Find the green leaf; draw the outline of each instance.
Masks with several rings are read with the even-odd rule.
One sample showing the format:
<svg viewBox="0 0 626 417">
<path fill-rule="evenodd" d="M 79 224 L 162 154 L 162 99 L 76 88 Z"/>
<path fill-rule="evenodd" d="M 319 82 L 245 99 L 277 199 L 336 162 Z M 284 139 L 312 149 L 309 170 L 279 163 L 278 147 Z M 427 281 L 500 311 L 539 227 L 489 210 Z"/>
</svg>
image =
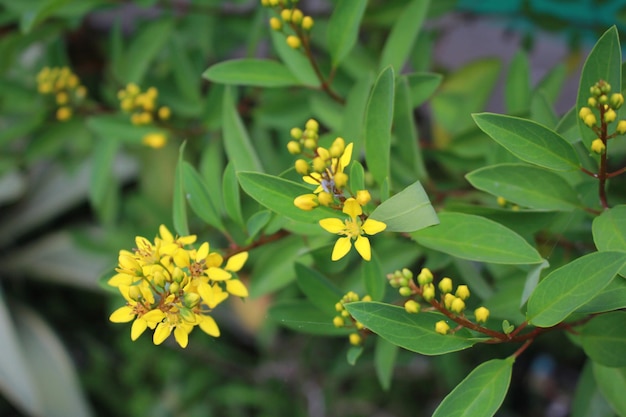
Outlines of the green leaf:
<svg viewBox="0 0 626 417">
<path fill-rule="evenodd" d="M 323 275 L 317 271 L 301 263 L 297 262 L 295 263 L 296 281 L 299 287 L 312 304 L 322 311 L 330 316 L 334 316 L 336 313 L 335 304 L 343 297 L 343 292 Z"/>
<path fill-rule="evenodd" d="M 595 362 L 602 365 L 610 367 L 626 367 L 626 338 L 626 311 L 617 311 L 594 317 L 592 320 L 585 324 L 580 332 L 580 339 L 585 353 Z"/>
<path fill-rule="evenodd" d="M 510 64 L 509 70 L 505 84 L 505 91 L 504 91 L 506 111 L 509 113 L 518 114 L 527 111 L 530 105 L 531 96 L 530 73 L 529 63 L 527 54 L 523 50 L 519 50 L 514 56 Z"/>
<path fill-rule="evenodd" d="M 411 51 L 419 33 L 428 10 L 430 4 L 430 0 L 413 0 L 403 9 L 398 18 L 393 25 L 383 48 L 379 68 L 390 66 L 397 72 L 400 73 Z"/>
<path fill-rule="evenodd" d="M 358 359 L 364 351 L 363 346 L 350 346 L 350 347 L 347 352 L 346 356 L 348 364 L 352 365 L 353 366 L 355 365 Z"/>
<path fill-rule="evenodd" d="M 532 264 L 544 262 L 542 257 L 529 243 L 516 233 L 500 224 L 482 217 L 468 214 L 443 212 L 439 214 L 440 225 L 410 234 L 420 245 L 464 259 L 501 264 Z"/>
<path fill-rule="evenodd" d="M 364 180 L 365 176 L 364 169 L 360 162 L 358 160 L 354 160 L 350 166 L 349 182 L 351 190 L 361 190 L 365 189 Z"/>
<path fill-rule="evenodd" d="M 578 380 L 576 389 L 572 403 L 571 413 L 571 417 L 614 417 L 615 415 L 610 406 L 600 392 L 596 383 L 593 373 L 592 363 L 589 359 L 586 363 Z"/>
<path fill-rule="evenodd" d="M 593 362 L 593 372 L 597 384 L 600 391 L 616 413 L 621 417 L 626 417 L 626 397 L 624 394 L 626 391 L 626 368 L 618 368 L 606 367 L 600 364 Z"/>
<path fill-rule="evenodd" d="M 376 344 L 374 354 L 374 363 L 377 377 L 382 388 L 387 392 L 390 388 L 398 351 L 398 346 L 381 337 L 376 339 Z"/>
<path fill-rule="evenodd" d="M 402 307 L 376 302 L 353 302 L 345 305 L 347 309 L 353 317 L 367 328 L 390 342 L 405 349 L 425 355 L 438 355 L 465 349 L 471 346 L 479 340 L 460 336 L 465 332 L 456 332 L 455 334 L 443 335 L 435 332 L 435 323 L 446 318 L 442 314 L 430 312 L 422 312 L 418 314 L 409 314 Z"/>
<path fill-rule="evenodd" d="M 241 205 L 240 190 L 235 168 L 233 163 L 229 162 L 224 171 L 222 188 L 224 208 L 229 217 L 238 225 L 243 226 L 244 223 Z"/>
<path fill-rule="evenodd" d="M 567 75 L 567 69 L 565 63 L 559 63 L 552 68 L 539 82 L 536 87 L 535 91 L 542 91 L 545 93 L 546 97 L 551 104 L 555 103 L 559 96 L 564 82 Z"/>
<path fill-rule="evenodd" d="M 415 72 L 398 77 L 401 79 L 406 79 L 409 86 L 411 107 L 416 108 L 425 102 L 428 98 L 432 96 L 437 89 L 441 84 L 443 77 L 441 74 L 422 72 Z"/>
<path fill-rule="evenodd" d="M 578 115 L 581 108 L 587 106 L 587 102 L 590 95 L 590 87 L 600 80 L 604 80 L 610 84 L 613 92 L 621 92 L 621 68 L 622 60 L 620 42 L 617 27 L 613 26 L 607 30 L 597 42 L 587 58 L 583 67 L 579 87 L 576 104 L 576 115 Z M 578 124 L 581 137 L 586 149 L 589 149 L 592 141 L 597 138 L 597 135 L 592 129 L 588 128 L 580 118 L 576 117 Z"/>
<path fill-rule="evenodd" d="M 332 336 L 345 336 L 349 334 L 350 330 L 346 328 L 336 328 L 332 321 L 334 316 L 329 316 L 304 300 L 277 301 L 270 308 L 268 312 L 269 317 L 277 323 L 288 328 L 299 332 L 317 335 Z"/>
<path fill-rule="evenodd" d="M 562 136 L 542 125 L 526 119 L 490 113 L 473 114 L 474 120 L 478 126 L 498 143 L 522 160 L 546 168 L 558 171 L 566 171 L 579 170 L 580 164 L 576 151 Z"/>
<path fill-rule="evenodd" d="M 402 77 L 397 80 L 393 120 L 396 141 L 395 146 L 398 152 L 393 152 L 412 170 L 411 179 L 415 179 L 422 180 L 428 177 L 419 143 L 418 134 L 412 107 L 408 83 L 406 78 Z"/>
<path fill-rule="evenodd" d="M 361 154 L 363 147 L 363 140 L 364 122 L 369 95 L 374 81 L 374 75 L 369 72 L 356 81 L 347 96 L 343 114 L 343 120 L 341 133 L 345 139 L 354 143 L 354 147 L 353 154 Z"/>
<path fill-rule="evenodd" d="M 515 163 L 506 163 L 481 168 L 466 175 L 466 179 L 476 188 L 496 196 L 500 196 L 511 202 L 527 207 L 535 209 L 563 211 L 570 211 L 581 206 L 576 192 L 565 179 L 553 172 L 537 167 Z"/>
<path fill-rule="evenodd" d="M 367 294 L 371 296 L 374 301 L 381 301 L 384 297 L 387 284 L 387 281 L 384 275 L 380 262 L 376 253 L 372 252 L 372 257 L 370 262 L 362 262 L 362 274 L 365 287 Z"/>
<path fill-rule="evenodd" d="M 418 181 L 386 200 L 375 209 L 370 216 L 370 218 L 383 222 L 387 225 L 386 231 L 395 232 L 413 232 L 438 223 L 438 218 L 420 182 Z"/>
<path fill-rule="evenodd" d="M 360 24 L 367 5 L 367 1 L 340 0 L 335 7 L 328 23 L 327 32 L 327 42 L 331 59 L 332 66 L 337 67 L 348 55 L 356 43 L 358 36 Z"/>
<path fill-rule="evenodd" d="M 368 169 L 378 184 L 382 184 L 384 180 L 389 174 L 391 132 L 393 115 L 394 95 L 394 72 L 392 67 L 386 67 L 379 75 L 375 83 L 370 95 L 366 111 L 365 122 L 365 147 L 366 153 L 365 158 L 367 163 Z"/>
<path fill-rule="evenodd" d="M 285 36 L 282 32 L 271 30 L 270 36 L 275 50 L 283 62 L 288 68 L 293 76 L 298 80 L 300 84 L 308 87 L 317 88 L 319 87 L 321 83 L 309 61 L 301 50 L 296 50 L 292 48 L 287 44 Z"/>
<path fill-rule="evenodd" d="M 177 165 L 175 171 L 175 177 L 173 193 L 173 223 L 176 233 L 180 236 L 185 236 L 189 235 L 189 231 L 186 208 L 186 204 L 184 192 L 184 181 L 183 166 L 184 162 L 183 158 L 186 142 L 183 142 L 179 149 L 179 156 Z"/>
<path fill-rule="evenodd" d="M 146 134 L 155 133 L 162 133 L 167 135 L 167 132 L 154 126 L 136 126 L 131 124 L 127 115 L 117 114 L 112 115 L 101 115 L 89 117 L 86 124 L 89 129 L 104 140 L 110 141 L 114 140 L 133 145 L 137 145 L 141 144 L 142 139 Z"/>
<path fill-rule="evenodd" d="M 235 102 L 235 94 L 231 86 L 225 89 L 223 100 L 223 128 L 224 142 L 227 155 L 229 159 L 234 165 L 236 171 L 263 171 L 261 162 L 251 142 L 247 132 L 239 115 L 236 109 Z"/>
<path fill-rule="evenodd" d="M 224 61 L 216 64 L 207 69 L 202 75 L 203 78 L 216 83 L 252 86 L 263 87 L 282 87 L 300 85 L 300 82 L 292 74 L 289 69 L 279 62 L 265 59 L 239 59 L 235 60 Z"/>
<path fill-rule="evenodd" d="M 553 271 L 540 282 L 528 300 L 526 319 L 532 324 L 539 327 L 550 327 L 557 324 L 566 318 L 574 311 L 597 295 L 613 278 L 626 263 L 626 253 L 614 252 L 596 252 L 583 256 Z"/>
<path fill-rule="evenodd" d="M 250 172 L 238 172 L 237 175 L 240 185 L 247 194 L 265 207 L 279 214 L 301 222 L 312 223 L 328 217 L 337 217 L 336 211 L 326 207 L 318 207 L 311 211 L 304 211 L 296 207 L 293 202 L 296 197 L 303 194 L 312 193 L 311 189 L 304 185 L 278 177 L 260 173 Z"/>
<path fill-rule="evenodd" d="M 47 0 L 43 1 L 39 1 L 38 4 L 32 5 L 32 2 L 30 2 L 34 9 L 23 13 L 19 23 L 21 33 L 27 34 L 31 32 L 33 28 L 55 13 L 59 9 L 66 5 L 71 0 Z"/>
<path fill-rule="evenodd" d="M 113 162 L 119 148 L 119 142 L 114 140 L 107 140 L 100 138 L 94 146 L 93 157 L 94 159 L 89 190 L 89 199 L 94 208 L 102 209 L 105 204 L 106 197 L 110 195 L 111 188 L 116 186 L 113 174 Z"/>
<path fill-rule="evenodd" d="M 599 251 L 615 251 L 626 252 L 626 205 L 620 205 L 604 211 L 601 215 L 595 218 L 592 225 L 592 230 L 594 243 Z M 626 268 L 619 272 L 622 276 L 626 277 Z"/>
<path fill-rule="evenodd" d="M 449 394 L 444 399 L 434 412 L 433 417 L 491 417 L 497 412 L 505 397 L 510 383 L 514 358 L 493 359 L 478 366 Z"/>
<path fill-rule="evenodd" d="M 626 308 L 626 280 L 620 277 L 615 277 L 605 288 L 590 301 L 576 310 L 576 313 L 589 314 L 604 312 Z M 619 272 L 622 273 L 623 269 Z"/>
<path fill-rule="evenodd" d="M 257 212 L 250 216 L 248 220 L 246 225 L 246 229 L 248 234 L 248 242 L 252 242 L 257 236 L 268 224 L 274 215 L 268 210 L 262 210 Z"/>
<path fill-rule="evenodd" d="M 188 202 L 195 214 L 208 224 L 224 232 L 224 227 L 217 210 L 215 201 L 213 201 L 207 186 L 200 175 L 191 164 L 183 161 L 183 188 Z"/>
</svg>

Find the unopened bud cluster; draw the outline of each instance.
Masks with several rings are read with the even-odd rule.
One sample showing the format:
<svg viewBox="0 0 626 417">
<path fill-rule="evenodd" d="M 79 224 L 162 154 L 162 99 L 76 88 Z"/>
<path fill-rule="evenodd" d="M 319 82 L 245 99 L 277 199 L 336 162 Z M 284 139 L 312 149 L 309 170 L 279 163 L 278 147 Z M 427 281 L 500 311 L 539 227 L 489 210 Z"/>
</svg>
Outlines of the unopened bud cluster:
<svg viewBox="0 0 626 417">
<path fill-rule="evenodd" d="M 87 90 L 85 86 L 81 85 L 80 78 L 67 67 L 44 67 L 37 75 L 37 84 L 38 92 L 43 95 L 53 95 L 57 106 L 56 115 L 57 120 L 62 121 L 67 121 L 72 117 L 75 108 L 83 101 L 87 94 Z"/>
<path fill-rule="evenodd" d="M 353 319 L 345 307 L 345 304 L 360 301 L 367 302 L 372 301 L 371 297 L 367 295 L 361 298 L 355 292 L 351 291 L 343 295 L 342 299 L 335 304 L 335 310 L 337 311 L 338 315 L 333 318 L 333 325 L 338 328 L 347 327 L 354 327 L 355 331 L 349 334 L 349 342 L 354 346 L 359 346 L 362 342 L 362 338 L 360 332 L 364 327 L 361 323 Z"/>
<path fill-rule="evenodd" d="M 617 119 L 617 110 L 624 104 L 624 96 L 620 93 L 611 93 L 611 85 L 602 79 L 590 87 L 590 95 L 587 100 L 587 106 L 581 107 L 578 115 L 585 125 L 592 129 L 599 137 L 592 141 L 590 149 L 593 153 L 602 154 L 606 152 L 606 141 L 618 135 L 622 135 L 626 133 L 626 120 L 619 120 L 615 128 L 615 132 L 611 134 L 608 133 L 606 128 L 609 123 L 614 123 Z"/>
<path fill-rule="evenodd" d="M 164 121 L 169 119 L 171 115 L 170 107 L 157 105 L 158 91 L 155 87 L 150 87 L 145 91 L 142 92 L 138 85 L 130 82 L 126 87 L 118 92 L 117 96 L 120 102 L 120 108 L 125 112 L 131 115 L 130 120 L 133 125 L 151 125 L 156 121 Z M 154 148 L 161 148 L 166 144 L 167 140 L 166 135 L 160 132 L 154 132 L 145 135 L 142 139 L 142 143 L 147 146 Z"/>
<path fill-rule="evenodd" d="M 261 4 L 265 7 L 271 8 L 275 11 L 277 15 L 269 19 L 269 24 L 272 30 L 279 31 L 285 35 L 286 42 L 292 49 L 299 49 L 302 45 L 302 39 L 308 37 L 308 33 L 314 25 L 313 17 L 304 15 L 303 11 L 297 7 L 298 0 L 261 0 Z M 286 30 L 288 27 L 290 30 Z"/>
<path fill-rule="evenodd" d="M 455 289 L 451 278 L 445 277 L 440 280 L 436 287 L 433 282 L 434 278 L 432 272 L 427 268 L 423 268 L 414 280 L 412 272 L 409 269 L 406 268 L 387 275 L 390 284 L 393 288 L 397 288 L 399 293 L 403 297 L 412 297 L 404 303 L 405 310 L 409 313 L 419 313 L 421 309 L 421 305 L 414 297 L 419 297 L 425 302 L 440 309 L 444 309 L 455 315 L 464 316 L 464 312 L 466 308 L 465 302 L 470 296 L 470 292 L 467 285 L 458 285 Z M 484 307 L 479 307 L 474 312 L 475 319 L 477 323 L 482 323 L 486 322 L 489 316 L 489 310 Z M 435 330 L 441 334 L 447 334 L 450 329 L 449 325 L 443 320 L 436 324 Z M 439 302 L 435 301 L 437 288 L 439 291 Z"/>
</svg>

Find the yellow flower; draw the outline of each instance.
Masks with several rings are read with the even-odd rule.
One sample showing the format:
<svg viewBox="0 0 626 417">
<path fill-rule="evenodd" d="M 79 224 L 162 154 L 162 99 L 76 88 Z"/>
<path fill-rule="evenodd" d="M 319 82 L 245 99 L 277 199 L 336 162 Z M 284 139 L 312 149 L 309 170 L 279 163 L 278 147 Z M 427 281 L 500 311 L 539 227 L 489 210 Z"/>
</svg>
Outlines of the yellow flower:
<svg viewBox="0 0 626 417">
<path fill-rule="evenodd" d="M 164 134 L 160 133 L 150 133 L 145 135 L 142 139 L 142 144 L 152 148 L 157 149 L 162 148 L 167 142 L 167 138 Z"/>
<path fill-rule="evenodd" d="M 338 218 L 327 218 L 319 221 L 320 226 L 330 233 L 334 233 L 345 236 L 338 239 L 334 246 L 331 258 L 334 261 L 341 259 L 348 253 L 352 245 L 352 240 L 355 240 L 354 245 L 358 252 L 364 260 L 369 261 L 371 258 L 371 249 L 369 239 L 362 234 L 374 235 L 386 229 L 386 223 L 367 218 L 364 223 L 360 217 L 363 213 L 360 204 L 353 198 L 348 198 L 344 203 L 343 212 L 351 217 L 342 221 Z"/>
</svg>

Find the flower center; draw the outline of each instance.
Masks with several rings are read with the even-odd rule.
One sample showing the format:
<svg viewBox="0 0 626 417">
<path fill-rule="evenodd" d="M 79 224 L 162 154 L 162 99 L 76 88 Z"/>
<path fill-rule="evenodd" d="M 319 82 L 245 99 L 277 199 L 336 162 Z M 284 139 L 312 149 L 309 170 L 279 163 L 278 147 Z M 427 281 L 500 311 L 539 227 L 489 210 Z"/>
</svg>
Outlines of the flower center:
<svg viewBox="0 0 626 417">
<path fill-rule="evenodd" d="M 345 222 L 346 227 L 344 231 L 345 235 L 351 238 L 355 238 L 361 235 L 361 228 L 358 222 L 354 219 L 346 219 Z"/>
</svg>

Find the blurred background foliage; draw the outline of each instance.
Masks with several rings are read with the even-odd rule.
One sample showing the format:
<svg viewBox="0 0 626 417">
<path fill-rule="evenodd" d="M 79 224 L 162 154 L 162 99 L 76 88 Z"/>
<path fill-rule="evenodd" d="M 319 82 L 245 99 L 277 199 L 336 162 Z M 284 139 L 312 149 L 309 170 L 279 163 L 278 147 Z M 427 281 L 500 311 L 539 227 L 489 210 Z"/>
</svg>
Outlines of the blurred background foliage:
<svg viewBox="0 0 626 417">
<path fill-rule="evenodd" d="M 431 359 L 400 351 L 391 386 L 381 388 L 372 363 L 377 353 L 369 349 L 354 368 L 346 363 L 347 341 L 291 332 L 266 317 L 269 304 L 295 298 L 298 294 L 290 264 L 279 261 L 289 249 L 289 239 L 281 247 L 261 248 L 250 254 L 258 268 L 251 280 L 253 298 L 244 304 L 234 301 L 217 315 L 224 334 L 218 340 L 194 333 L 186 351 L 170 343 L 155 347 L 147 337 L 131 343 L 128 327 L 111 325 L 106 318 L 121 302 L 99 283 L 113 272 L 118 249 L 131 247 L 135 235 L 153 236 L 161 223 L 170 224 L 174 172 L 182 140 L 187 141 L 185 158 L 194 164 L 218 200 L 225 185 L 222 176 L 227 163 L 220 134 L 223 86 L 209 84 L 200 77 L 210 64 L 237 57 L 274 57 L 265 13 L 256 0 L 20 0 L 0 0 L 0 295 L 0 416 L 426 416 L 485 354 L 482 348 Z M 432 2 L 425 26 L 412 48 L 409 69 L 442 73 L 444 77 L 430 79 L 422 100 L 435 93 L 432 100 L 415 111 L 430 177 L 440 191 L 457 186 L 464 173 L 486 164 L 490 140 L 474 127 L 469 114 L 489 108 L 507 112 L 529 111 L 553 126 L 562 114 L 551 109 L 579 64 L 577 57 L 611 24 L 624 25 L 625 1 L 496 1 L 446 0 Z M 349 137 L 359 137 L 360 125 L 342 125 L 327 96 L 312 90 L 292 89 L 287 96 L 282 90 L 243 88 L 236 104 L 268 173 L 278 174 L 292 162 L 285 150 L 289 129 L 312 117 Z M 516 76 L 501 57 L 481 58 L 450 68 L 437 52 L 451 25 L 461 25 L 478 19 L 496 28 L 503 37 L 514 32 L 520 42 L 516 68 L 524 68 L 533 49 L 545 41 L 545 30 L 552 31 L 571 59 L 541 75 L 542 99 L 531 98 L 529 70 L 523 75 L 529 88 L 503 92 L 502 80 Z M 501 416 L 537 415 L 568 401 L 582 360 L 577 351 L 567 352 L 546 337 L 536 344 L 544 354 L 523 356 Z M 369 1 L 358 46 L 337 74 L 335 84 L 344 96 L 362 67 L 376 68 L 375 59 L 406 0 Z M 69 121 L 56 121 L 54 100 L 37 92 L 37 73 L 44 67 L 70 67 L 89 93 Z M 160 103 L 172 109 L 168 122 L 136 127 L 119 108 L 117 92 L 131 82 L 158 89 Z M 317 21 L 312 38 L 323 66 L 327 64 L 324 27 L 336 1 L 301 0 L 301 7 Z M 190 218 L 192 230 L 219 247 L 228 243 L 198 219 Z M 142 145 L 142 138 L 153 131 L 167 136 L 167 144 L 158 150 Z M 248 218 L 249 199 L 242 195 L 244 212 L 240 219 L 219 204 L 223 222 L 236 223 Z M 509 97 L 529 93 L 527 106 Z M 401 165 L 393 175 L 406 183 Z"/>
</svg>

